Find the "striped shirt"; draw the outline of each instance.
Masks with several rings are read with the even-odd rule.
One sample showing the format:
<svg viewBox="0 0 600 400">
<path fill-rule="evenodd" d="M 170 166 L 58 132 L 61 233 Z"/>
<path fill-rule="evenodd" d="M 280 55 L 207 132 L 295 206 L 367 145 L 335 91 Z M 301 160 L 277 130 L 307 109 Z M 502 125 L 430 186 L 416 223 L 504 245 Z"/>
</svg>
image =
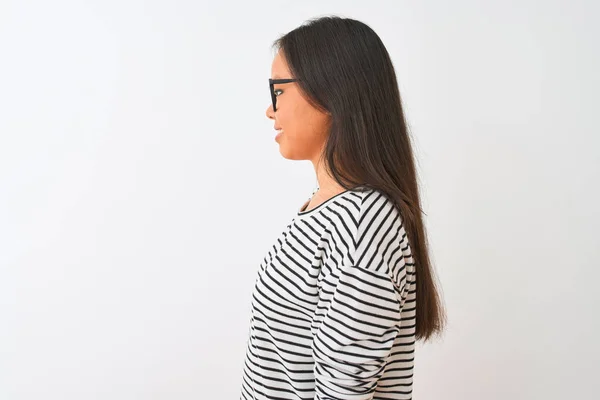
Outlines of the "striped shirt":
<svg viewBox="0 0 600 400">
<path fill-rule="evenodd" d="M 299 210 L 268 251 L 260 264 L 252 296 L 250 326 L 241 382 L 241 399 L 316 399 L 320 400 L 345 399 L 412 399 L 412 391 L 415 341 L 415 267 L 407 237 L 398 209 L 379 190 L 363 187 L 356 187 L 338 194 L 309 210 Z"/>
</svg>

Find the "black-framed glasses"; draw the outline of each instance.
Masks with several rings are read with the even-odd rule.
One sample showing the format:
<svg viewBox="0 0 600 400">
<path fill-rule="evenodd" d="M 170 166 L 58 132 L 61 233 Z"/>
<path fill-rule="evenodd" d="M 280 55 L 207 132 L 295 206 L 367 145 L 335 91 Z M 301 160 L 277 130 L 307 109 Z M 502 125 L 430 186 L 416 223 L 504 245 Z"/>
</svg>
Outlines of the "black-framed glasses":
<svg viewBox="0 0 600 400">
<path fill-rule="evenodd" d="M 298 81 L 300 79 L 292 78 L 287 78 L 285 79 L 269 79 L 269 85 L 271 97 L 272 101 L 273 111 L 276 111 L 276 97 L 274 91 L 274 84 L 280 84 L 294 82 Z"/>
</svg>

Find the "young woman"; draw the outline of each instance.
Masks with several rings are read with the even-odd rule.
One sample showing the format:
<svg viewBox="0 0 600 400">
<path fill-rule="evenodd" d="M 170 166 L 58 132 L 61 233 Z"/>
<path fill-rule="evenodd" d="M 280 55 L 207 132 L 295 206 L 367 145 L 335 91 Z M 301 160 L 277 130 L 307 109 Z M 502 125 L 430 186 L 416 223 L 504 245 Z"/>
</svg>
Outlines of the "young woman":
<svg viewBox="0 0 600 400">
<path fill-rule="evenodd" d="M 411 399 L 412 393 L 415 340 L 426 340 L 442 332 L 445 318 L 429 258 L 412 149 L 403 111 L 394 69 L 386 49 L 377 34 L 365 24 L 352 19 L 330 16 L 311 20 L 281 37 L 274 44 L 278 51 L 273 61 L 269 84 L 273 101 L 265 115 L 274 121 L 280 153 L 289 160 L 312 160 L 319 185 L 277 239 L 260 264 L 252 298 L 252 313 L 241 387 L 241 399 Z"/>
</svg>

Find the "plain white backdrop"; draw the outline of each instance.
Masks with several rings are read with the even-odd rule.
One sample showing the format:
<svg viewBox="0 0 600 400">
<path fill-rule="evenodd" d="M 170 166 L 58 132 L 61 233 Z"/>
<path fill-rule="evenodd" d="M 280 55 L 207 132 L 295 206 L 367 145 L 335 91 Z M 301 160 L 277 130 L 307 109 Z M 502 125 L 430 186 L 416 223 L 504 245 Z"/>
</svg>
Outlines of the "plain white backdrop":
<svg viewBox="0 0 600 400">
<path fill-rule="evenodd" d="M 311 18 L 331 14 L 363 20 L 378 33 L 392 56 L 416 150 L 433 259 L 442 287 L 450 324 L 442 339 L 417 347 L 413 398 L 474 400 L 595 398 L 599 390 L 600 244 L 600 124 L 596 113 L 600 103 L 598 3 L 593 1 L 212 1 L 31 1 L 1 0 L 0 5 L 0 400 L 238 399 L 248 330 L 251 293 L 259 263 L 274 239 L 310 195 L 316 183 L 312 163 L 285 160 L 279 153 L 272 121 L 266 118 L 273 40 Z"/>
</svg>

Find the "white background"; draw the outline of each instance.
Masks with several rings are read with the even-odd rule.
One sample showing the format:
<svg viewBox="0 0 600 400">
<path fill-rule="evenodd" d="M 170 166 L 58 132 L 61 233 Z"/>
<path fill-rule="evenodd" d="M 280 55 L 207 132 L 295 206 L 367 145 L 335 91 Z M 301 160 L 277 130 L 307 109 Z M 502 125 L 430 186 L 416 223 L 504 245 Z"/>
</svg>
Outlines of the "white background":
<svg viewBox="0 0 600 400">
<path fill-rule="evenodd" d="M 598 1 L 219 1 L 0 1 L 0 400 L 238 399 L 249 320 L 251 292 L 259 262 L 276 237 L 317 185 L 312 163 L 287 161 L 279 153 L 272 121 L 266 118 L 273 40 L 311 18 L 331 13 L 364 21 L 378 33 L 392 56 L 416 147 L 433 258 L 443 289 L 450 324 L 442 339 L 418 347 L 413 391 L 415 399 L 589 399 L 597 397 L 600 371 L 598 269 L 600 265 L 600 161 Z"/>
</svg>

